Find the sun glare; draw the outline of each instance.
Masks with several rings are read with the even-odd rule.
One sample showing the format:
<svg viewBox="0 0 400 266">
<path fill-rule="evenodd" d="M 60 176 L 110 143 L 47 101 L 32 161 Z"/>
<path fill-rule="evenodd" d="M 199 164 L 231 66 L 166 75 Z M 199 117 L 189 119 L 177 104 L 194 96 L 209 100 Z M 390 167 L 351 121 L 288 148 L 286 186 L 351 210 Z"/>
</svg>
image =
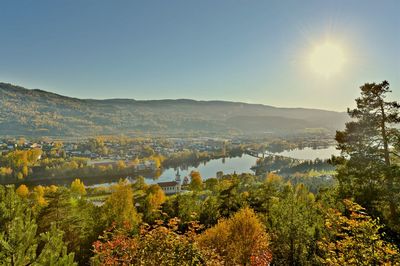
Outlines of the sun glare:
<svg viewBox="0 0 400 266">
<path fill-rule="evenodd" d="M 337 74 L 342 70 L 343 66 L 346 61 L 345 55 L 341 47 L 335 43 L 329 42 L 325 42 L 325 43 L 315 46 L 309 57 L 309 63 L 312 70 L 317 73 L 327 78 L 329 78 Z"/>
</svg>

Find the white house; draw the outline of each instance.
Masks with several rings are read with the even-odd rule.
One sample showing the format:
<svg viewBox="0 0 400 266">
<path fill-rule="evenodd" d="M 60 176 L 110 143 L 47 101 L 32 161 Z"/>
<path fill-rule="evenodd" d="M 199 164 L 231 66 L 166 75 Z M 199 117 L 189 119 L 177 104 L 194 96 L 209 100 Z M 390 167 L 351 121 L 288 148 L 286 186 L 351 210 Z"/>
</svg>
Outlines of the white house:
<svg viewBox="0 0 400 266">
<path fill-rule="evenodd" d="M 168 195 L 173 194 L 180 193 L 181 191 L 181 177 L 180 179 L 179 168 L 176 174 L 175 181 L 161 182 L 158 183 L 159 186 L 163 189 L 164 193 Z"/>
<path fill-rule="evenodd" d="M 168 194 L 173 194 L 180 193 L 181 191 L 181 186 L 180 182 L 174 181 L 169 181 L 167 182 L 159 182 L 158 184 L 163 190 L 165 194 L 170 195 Z"/>
</svg>

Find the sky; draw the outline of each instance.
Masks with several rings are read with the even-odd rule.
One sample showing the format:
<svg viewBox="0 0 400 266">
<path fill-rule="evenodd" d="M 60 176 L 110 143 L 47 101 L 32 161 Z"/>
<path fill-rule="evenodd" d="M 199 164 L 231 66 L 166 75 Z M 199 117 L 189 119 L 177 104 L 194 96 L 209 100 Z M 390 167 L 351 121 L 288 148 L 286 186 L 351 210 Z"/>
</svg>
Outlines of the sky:
<svg viewBox="0 0 400 266">
<path fill-rule="evenodd" d="M 225 100 L 264 104 L 283 107 L 303 107 L 345 111 L 347 107 L 354 107 L 354 100 L 359 94 L 359 87 L 366 82 L 378 82 L 388 80 L 393 91 L 389 98 L 400 100 L 400 1 L 335 0 L 331 1 L 293 0 L 261 1 L 239 0 L 158 0 L 135 1 L 69 0 L 50 1 L 34 0 L 1 1 L 0 8 L 0 81 L 23 86 L 31 89 L 37 88 L 73 97 L 102 99 L 109 98 L 131 98 L 140 100 L 189 98 L 199 100 Z M 333 44 L 342 52 L 343 62 L 335 73 L 327 76 L 310 67 L 310 59 L 314 51 L 326 43 Z M 321 68 L 329 67 L 330 61 Z"/>
</svg>

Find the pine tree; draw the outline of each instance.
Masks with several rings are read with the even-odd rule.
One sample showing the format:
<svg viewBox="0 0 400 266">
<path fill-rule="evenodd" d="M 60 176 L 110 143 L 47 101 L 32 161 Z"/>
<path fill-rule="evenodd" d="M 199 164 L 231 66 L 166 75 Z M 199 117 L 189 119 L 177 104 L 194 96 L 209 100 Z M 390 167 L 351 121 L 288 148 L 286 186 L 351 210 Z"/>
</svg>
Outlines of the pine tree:
<svg viewBox="0 0 400 266">
<path fill-rule="evenodd" d="M 361 97 L 356 99 L 357 108 L 347 111 L 353 120 L 347 123 L 344 131 L 337 131 L 336 135 L 336 139 L 338 146 L 342 153 L 342 157 L 334 158 L 333 162 L 337 165 L 337 177 L 341 194 L 343 198 L 354 197 L 355 201 L 370 210 L 382 213 L 382 210 L 377 210 L 375 205 L 387 205 L 380 208 L 384 209 L 388 206 L 388 212 L 387 219 L 392 221 L 393 224 L 398 224 L 399 220 L 399 207 L 397 203 L 400 196 L 400 171 L 399 166 L 393 163 L 393 158 L 399 156 L 392 147 L 396 147 L 400 135 L 399 131 L 396 127 L 400 122 L 400 104 L 395 101 L 385 101 L 387 94 L 391 92 L 387 80 L 379 84 L 369 83 L 361 86 Z"/>
<path fill-rule="evenodd" d="M 0 260 L 3 265 L 14 265 L 18 266 L 27 265 L 77 265 L 73 262 L 74 258 L 74 253 L 67 254 L 66 247 L 62 241 L 63 232 L 52 226 L 51 230 L 42 234 L 38 234 L 38 227 L 30 207 L 25 199 L 23 199 L 16 194 L 13 186 L 7 187 L 0 186 Z"/>
</svg>

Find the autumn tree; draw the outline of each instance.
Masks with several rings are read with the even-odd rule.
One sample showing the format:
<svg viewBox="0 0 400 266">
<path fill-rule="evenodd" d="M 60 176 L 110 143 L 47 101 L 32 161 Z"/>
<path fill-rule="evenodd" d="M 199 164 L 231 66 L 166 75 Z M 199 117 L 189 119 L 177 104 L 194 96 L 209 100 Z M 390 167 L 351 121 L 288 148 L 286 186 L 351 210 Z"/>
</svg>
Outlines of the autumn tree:
<svg viewBox="0 0 400 266">
<path fill-rule="evenodd" d="M 106 199 L 105 203 L 102 207 L 103 216 L 102 219 L 106 226 L 110 226 L 114 221 L 117 225 L 121 226 L 126 223 L 129 223 L 132 227 L 136 227 L 141 219 L 138 214 L 134 205 L 134 201 L 132 188 L 126 182 L 121 180 L 118 184 L 113 187 L 113 191 L 111 195 Z"/>
<path fill-rule="evenodd" d="M 146 190 L 145 205 L 145 218 L 149 221 L 153 220 L 154 219 L 158 216 L 161 206 L 165 201 L 166 197 L 164 192 L 160 186 L 156 184 L 154 184 L 149 186 Z"/>
<path fill-rule="evenodd" d="M 86 195 L 87 192 L 86 191 L 85 187 L 83 183 L 80 179 L 75 179 L 71 184 L 71 191 L 72 193 L 77 195 L 82 196 Z"/>
<path fill-rule="evenodd" d="M 220 257 L 211 250 L 199 247 L 195 240 L 196 232 L 198 225 L 194 222 L 186 234 L 182 234 L 178 232 L 178 219 L 172 219 L 165 225 L 160 221 L 151 227 L 147 226 L 142 226 L 138 235 L 128 235 L 129 228 L 122 230 L 114 227 L 104 233 L 104 235 L 97 241 L 93 244 L 95 256 L 92 259 L 92 265 L 158 265 L 162 266 L 177 265 L 187 266 L 194 265 L 208 265 L 213 266 L 224 265 Z"/>
<path fill-rule="evenodd" d="M 30 198 L 32 198 L 34 202 L 34 203 L 38 208 L 46 206 L 48 203 L 45 198 L 45 189 L 43 186 L 39 185 L 40 186 L 36 186 L 33 188 L 33 192 L 30 194 Z"/>
<path fill-rule="evenodd" d="M 396 246 L 383 240 L 379 232 L 382 227 L 378 221 L 373 219 L 367 215 L 364 208 L 357 204 L 348 200 L 344 200 L 345 210 L 345 215 L 335 209 L 331 209 L 327 210 L 325 220 L 325 225 L 328 235 L 318 242 L 322 255 L 319 261 L 324 265 L 396 265 L 400 260 L 400 255 Z"/>
<path fill-rule="evenodd" d="M 202 233 L 198 238 L 199 245 L 202 247 L 206 247 L 214 250 L 223 257 L 227 265 L 250 265 L 251 262 L 256 262 L 258 263 L 253 265 L 267 265 L 271 262 L 272 256 L 269 247 L 269 238 L 265 230 L 265 228 L 252 209 L 245 207 L 237 212 L 230 219 L 221 219 L 218 224 Z"/>
<path fill-rule="evenodd" d="M 30 150 L 16 150 L 9 153 L 5 157 L 0 157 L 0 161 L 3 167 L 11 168 L 14 176 L 18 179 L 22 179 L 27 176 L 28 176 L 30 169 L 29 167 L 34 166 L 38 161 L 43 151 L 39 149 L 32 149 Z"/>
<path fill-rule="evenodd" d="M 203 186 L 203 183 L 202 178 L 199 172 L 197 171 L 191 171 L 190 175 L 191 179 L 190 186 L 191 189 L 197 191 L 202 190 Z"/>
<path fill-rule="evenodd" d="M 154 155 L 148 158 L 153 161 L 156 168 L 160 168 L 161 167 L 163 162 L 166 159 L 163 156 L 159 155 Z"/>
<path fill-rule="evenodd" d="M 23 198 L 29 197 L 28 196 L 29 194 L 29 190 L 27 186 L 23 184 L 19 186 L 16 190 L 17 195 Z"/>
<path fill-rule="evenodd" d="M 135 181 L 133 185 L 133 188 L 135 191 L 140 190 L 146 190 L 148 186 L 146 183 L 145 178 L 142 176 L 137 176 Z"/>
<path fill-rule="evenodd" d="M 126 163 L 122 160 L 118 160 L 120 161 L 117 161 L 116 167 L 117 165 L 117 170 L 122 170 L 126 168 Z"/>
</svg>

